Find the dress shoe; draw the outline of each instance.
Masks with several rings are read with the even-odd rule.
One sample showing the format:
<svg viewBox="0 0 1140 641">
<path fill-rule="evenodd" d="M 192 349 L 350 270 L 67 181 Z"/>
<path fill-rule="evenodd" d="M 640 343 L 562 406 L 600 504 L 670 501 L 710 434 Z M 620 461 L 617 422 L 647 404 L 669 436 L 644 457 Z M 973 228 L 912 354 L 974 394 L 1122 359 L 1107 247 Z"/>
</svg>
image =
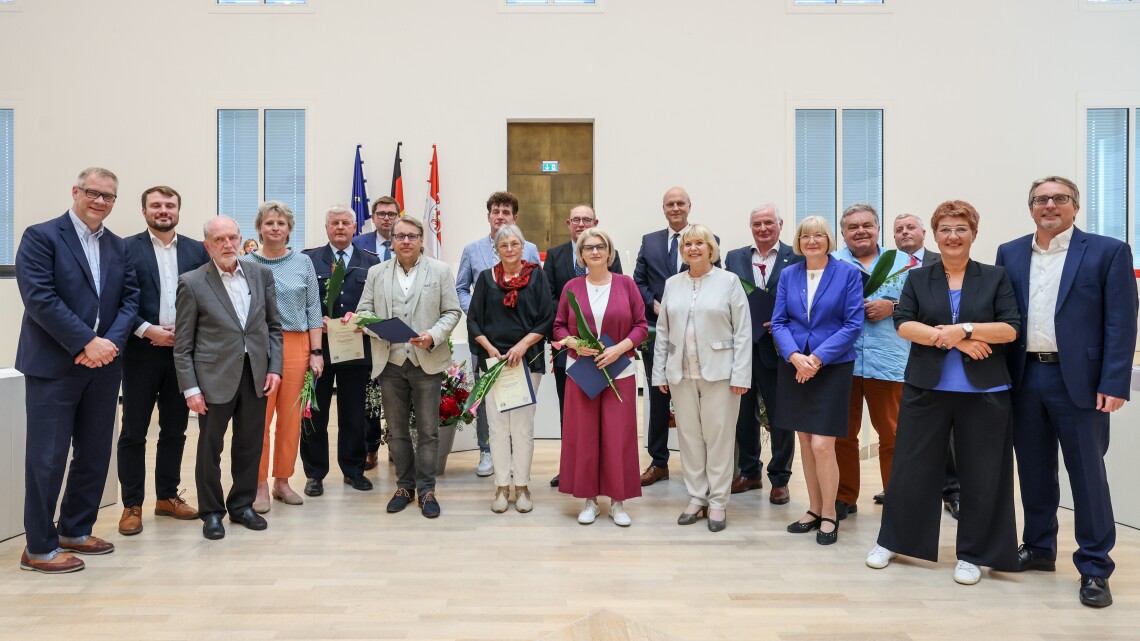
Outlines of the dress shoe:
<svg viewBox="0 0 1140 641">
<path fill-rule="evenodd" d="M 1079 592 L 1080 602 L 1085 605 L 1098 608 L 1110 606 L 1113 602 L 1111 592 L 1108 584 L 1108 580 L 1103 578 L 1089 575 L 1081 575 L 1081 586 Z"/>
<path fill-rule="evenodd" d="M 187 503 L 181 496 L 186 491 L 184 490 L 180 494 L 171 498 L 157 500 L 154 510 L 154 514 L 158 516 L 166 516 L 181 520 L 195 520 L 199 517 L 197 509 Z"/>
<path fill-rule="evenodd" d="M 949 512 L 953 519 L 958 520 L 959 518 L 959 513 L 960 503 L 958 499 L 946 499 L 944 502 L 944 509 Z"/>
<path fill-rule="evenodd" d="M 49 574 L 60 574 L 74 572 L 84 569 L 85 563 L 81 560 L 68 553 L 58 553 L 52 560 L 34 560 L 29 558 L 26 547 L 21 557 L 20 566 L 22 570 L 33 571 Z"/>
<path fill-rule="evenodd" d="M 431 519 L 437 518 L 440 514 L 440 507 L 433 491 L 430 491 L 425 494 L 421 494 L 418 500 L 418 504 L 421 510 L 421 514 L 425 517 Z"/>
<path fill-rule="evenodd" d="M 730 488 L 732 494 L 738 494 L 752 490 L 761 489 L 763 488 L 762 480 L 758 478 L 753 479 L 741 475 L 732 480 Z"/>
<path fill-rule="evenodd" d="M 727 528 L 727 510 L 724 510 L 725 514 L 723 519 L 717 520 L 713 519 L 710 517 L 707 522 L 707 527 L 710 532 L 720 532 Z"/>
<path fill-rule="evenodd" d="M 124 509 L 118 525 L 118 530 L 121 535 L 129 536 L 138 534 L 143 530 L 143 526 L 141 518 L 141 506 L 131 506 Z"/>
<path fill-rule="evenodd" d="M 203 535 L 206 539 L 213 540 L 218 540 L 224 538 L 225 534 L 225 530 L 222 521 L 222 514 L 218 513 L 213 513 L 203 516 Z"/>
<path fill-rule="evenodd" d="M 396 513 L 402 511 L 406 506 L 412 502 L 414 498 L 411 492 L 404 488 L 398 488 L 388 503 L 386 509 L 388 513 Z"/>
<path fill-rule="evenodd" d="M 640 482 L 642 487 L 650 486 L 659 481 L 669 479 L 669 471 L 667 467 L 658 467 L 652 464 L 640 475 Z"/>
<path fill-rule="evenodd" d="M 348 476 L 344 477 L 344 483 L 349 485 L 354 489 L 360 491 L 369 491 L 373 489 L 373 485 L 371 481 L 361 474 L 360 476 Z"/>
<path fill-rule="evenodd" d="M 884 491 L 877 494 L 873 496 L 873 502 L 876 504 L 884 504 L 886 493 Z"/>
<path fill-rule="evenodd" d="M 830 545 L 836 543 L 838 538 L 838 520 L 820 517 L 820 526 L 816 533 L 816 542 L 820 545 Z M 835 527 L 829 532 L 824 532 L 822 528 L 822 523 L 831 523 Z"/>
<path fill-rule="evenodd" d="M 774 486 L 771 488 L 769 502 L 776 505 L 783 505 L 790 502 L 790 492 L 786 486 L 780 487 Z"/>
<path fill-rule="evenodd" d="M 516 492 L 515 508 L 520 513 L 530 513 L 533 509 L 533 504 L 529 490 L 526 486 L 518 486 L 515 488 Z"/>
<path fill-rule="evenodd" d="M 678 517 L 677 522 L 678 525 L 692 525 L 702 518 L 707 518 L 708 514 L 708 506 L 702 506 L 694 513 L 686 513 L 684 512 Z"/>
<path fill-rule="evenodd" d="M 836 503 L 837 520 L 841 521 L 847 518 L 848 515 L 858 512 L 858 508 L 856 504 L 849 504 L 841 500 L 836 500 L 835 505 Z"/>
<path fill-rule="evenodd" d="M 556 475 L 551 479 L 550 483 L 550 487 L 558 487 L 559 483 L 560 475 Z"/>
<path fill-rule="evenodd" d="M 259 515 L 251 508 L 247 507 L 229 515 L 231 521 L 241 524 L 248 529 L 258 531 L 267 529 L 267 521 Z"/>
<path fill-rule="evenodd" d="M 86 540 L 80 543 L 69 543 L 65 542 L 61 539 L 59 543 L 59 547 L 70 552 L 87 555 L 100 555 L 112 553 L 115 549 L 114 545 L 109 542 L 94 536 L 88 536 Z"/>
<path fill-rule="evenodd" d="M 973 585 L 979 583 L 981 576 L 981 569 L 976 565 L 960 559 L 957 563 L 953 576 L 955 582 L 964 585 Z"/>
<path fill-rule="evenodd" d="M 322 479 L 311 478 L 307 480 L 303 491 L 306 496 L 314 497 L 323 495 L 324 491 Z"/>
<path fill-rule="evenodd" d="M 287 487 L 287 491 L 279 491 L 275 489 L 270 492 L 273 499 L 280 501 L 288 505 L 302 505 L 304 502 L 303 498 Z"/>
<path fill-rule="evenodd" d="M 363 469 L 367 471 L 377 468 L 378 463 L 378 452 L 367 452 Z"/>
<path fill-rule="evenodd" d="M 1018 548 L 1017 556 L 1018 555 L 1019 571 L 1040 571 L 1053 572 L 1056 568 L 1055 560 L 1048 559 L 1040 553 L 1036 552 L 1024 545 Z"/>
<path fill-rule="evenodd" d="M 821 523 L 821 517 L 817 514 L 809 511 L 805 513 L 813 519 L 810 521 L 805 522 L 799 521 L 795 522 L 787 526 L 786 530 L 790 533 L 800 534 L 809 532 L 819 527 Z"/>
</svg>

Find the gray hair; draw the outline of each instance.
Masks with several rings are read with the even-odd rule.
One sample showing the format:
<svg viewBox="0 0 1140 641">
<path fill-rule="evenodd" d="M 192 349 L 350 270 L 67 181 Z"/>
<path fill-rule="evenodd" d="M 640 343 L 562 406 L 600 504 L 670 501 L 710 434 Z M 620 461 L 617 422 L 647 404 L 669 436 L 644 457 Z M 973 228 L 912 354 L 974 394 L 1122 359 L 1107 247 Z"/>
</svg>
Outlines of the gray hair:
<svg viewBox="0 0 1140 641">
<path fill-rule="evenodd" d="M 774 211 L 777 220 L 782 223 L 783 221 L 781 213 L 778 207 L 772 203 L 764 203 L 752 209 L 750 215 L 770 209 Z"/>
<path fill-rule="evenodd" d="M 1048 176 L 1035 180 L 1032 184 L 1029 193 L 1029 206 L 1032 207 L 1032 200 L 1035 190 L 1041 185 L 1047 182 L 1054 182 L 1066 186 L 1071 192 L 1074 204 L 1079 208 L 1080 202 L 1080 192 L 1075 182 L 1067 178 L 1059 176 Z"/>
<path fill-rule="evenodd" d="M 493 248 L 496 255 L 498 255 L 498 246 L 500 242 L 509 236 L 514 236 L 518 238 L 525 248 L 526 240 L 521 230 L 517 225 L 511 224 L 505 224 L 496 233 L 493 239 Z"/>
<path fill-rule="evenodd" d="M 925 230 L 924 224 L 920 218 L 916 215 L 908 213 L 904 213 L 899 215 L 895 217 L 894 222 L 896 224 L 902 220 L 907 218 L 911 218 L 915 219 L 917 223 L 920 228 Z"/>
<path fill-rule="evenodd" d="M 403 224 L 409 224 L 414 226 L 422 238 L 425 234 L 425 229 L 422 221 L 410 216 L 403 216 L 398 218 L 397 218 L 393 226 L 393 234 L 396 225 Z"/>
<path fill-rule="evenodd" d="M 346 205 L 340 204 L 335 204 L 326 210 L 325 222 L 328 223 L 332 215 L 337 214 L 347 214 L 352 216 L 354 224 L 356 222 L 355 213 L 353 210 Z"/>
<path fill-rule="evenodd" d="M 119 182 L 117 176 L 111 171 L 104 168 L 94 166 L 87 168 L 80 172 L 77 179 L 76 186 L 81 188 L 85 186 L 86 180 L 89 176 L 104 177 L 111 179 L 115 184 L 117 189 Z"/>
<path fill-rule="evenodd" d="M 857 202 L 848 206 L 843 212 L 838 223 L 841 229 L 847 216 L 857 213 L 864 212 L 870 213 L 873 217 L 875 221 L 876 227 L 881 227 L 878 213 L 875 207 L 869 203 Z"/>
<path fill-rule="evenodd" d="M 235 219 L 229 216 L 219 214 L 207 220 L 203 225 L 203 238 L 209 240 L 211 226 L 218 222 L 223 220 L 231 222 L 239 231 L 240 235 L 240 226 Z"/>
</svg>

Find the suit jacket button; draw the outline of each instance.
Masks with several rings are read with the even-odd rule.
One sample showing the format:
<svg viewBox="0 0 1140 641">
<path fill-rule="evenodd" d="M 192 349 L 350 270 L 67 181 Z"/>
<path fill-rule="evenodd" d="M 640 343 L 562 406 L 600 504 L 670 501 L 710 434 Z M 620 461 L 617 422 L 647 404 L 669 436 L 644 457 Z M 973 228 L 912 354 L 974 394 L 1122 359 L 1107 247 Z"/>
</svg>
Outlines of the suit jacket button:
<svg viewBox="0 0 1140 641">
<path fill-rule="evenodd" d="M 245 356 L 244 352 L 239 356 L 239 360 L 244 360 L 244 356 Z"/>
</svg>

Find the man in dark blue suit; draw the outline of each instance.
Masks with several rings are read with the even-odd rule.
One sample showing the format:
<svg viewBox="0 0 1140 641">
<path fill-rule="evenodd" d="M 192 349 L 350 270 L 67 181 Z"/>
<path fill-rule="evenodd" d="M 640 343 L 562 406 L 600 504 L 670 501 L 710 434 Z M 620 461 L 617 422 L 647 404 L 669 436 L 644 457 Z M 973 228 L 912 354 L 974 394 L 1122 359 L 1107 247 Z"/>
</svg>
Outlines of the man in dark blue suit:
<svg viewBox="0 0 1140 641">
<path fill-rule="evenodd" d="M 755 384 L 742 396 L 736 429 L 740 473 L 732 482 L 732 494 L 762 488 L 759 406 L 762 398 L 768 417 L 772 417 L 776 399 L 776 371 L 778 359 L 770 331 L 753 335 L 752 379 Z M 749 297 L 770 296 L 774 299 L 782 267 L 804 261 L 803 257 L 794 253 L 791 247 L 779 242 L 783 221 L 775 205 L 767 204 L 753 210 L 749 216 L 753 244 L 730 251 L 725 258 L 726 268 L 741 278 L 755 284 L 760 291 L 754 291 Z M 787 504 L 790 499 L 788 486 L 795 450 L 796 432 L 774 428 L 770 433 L 772 456 L 766 469 L 771 486 L 769 501 L 774 504 Z M 753 318 L 754 327 L 759 320 L 767 328 L 771 319 L 770 311 L 765 318 Z"/>
<path fill-rule="evenodd" d="M 210 259 L 201 242 L 176 233 L 180 215 L 181 197 L 172 187 L 156 185 L 142 194 L 142 213 L 149 229 L 125 239 L 129 261 L 136 274 L 140 291 L 138 312 L 127 340 L 123 359 L 122 426 L 117 446 L 119 478 L 124 509 L 118 527 L 120 534 L 133 535 L 142 532 L 142 503 L 145 496 L 145 469 L 146 439 L 153 411 L 157 402 L 159 428 L 155 467 L 155 514 L 183 520 L 197 520 L 197 510 L 180 497 L 179 486 L 189 409 L 178 386 L 173 355 L 178 275 L 197 268 Z"/>
<path fill-rule="evenodd" d="M 324 372 L 317 382 L 316 391 L 318 409 L 312 412 L 312 430 L 303 435 L 300 445 L 300 454 L 307 478 L 304 493 L 309 496 L 323 495 L 323 480 L 330 470 L 328 429 L 330 406 L 335 382 L 337 394 L 338 418 L 337 461 L 346 483 L 361 491 L 371 490 L 374 486 L 364 475 L 367 450 L 366 433 L 368 419 L 365 409 L 365 390 L 372 366 L 371 349 L 366 336 L 361 333 L 360 340 L 363 358 L 332 363 L 327 335 L 323 338 Z M 347 312 L 355 312 L 363 290 L 369 268 L 381 262 L 376 255 L 352 245 L 356 226 L 354 212 L 346 205 L 334 205 L 327 210 L 325 227 L 329 243 L 323 246 L 305 250 L 305 254 L 312 260 L 318 279 L 326 328 L 331 318 L 339 319 Z M 346 269 L 343 286 L 330 311 L 324 303 L 328 281 L 336 262 L 344 262 Z"/>
<path fill-rule="evenodd" d="M 680 238 L 689 228 L 688 218 L 691 210 L 691 200 L 684 188 L 674 187 L 667 191 L 663 198 L 663 211 L 668 223 L 668 228 L 644 235 L 636 262 L 633 278 L 644 299 L 647 320 L 651 328 L 655 327 L 660 309 L 660 301 L 668 278 L 689 267 L 680 260 Z M 641 486 L 647 486 L 669 478 L 668 462 L 669 412 L 670 395 L 653 386 L 648 386 L 649 400 L 649 426 L 647 434 L 647 450 L 653 461 L 641 475 Z M 653 367 L 653 345 L 642 353 L 645 372 L 650 373 Z"/>
<path fill-rule="evenodd" d="M 94 167 L 82 171 L 72 189 L 73 206 L 61 217 L 26 228 L 14 262 L 24 310 L 15 366 L 25 375 L 27 430 L 25 465 L 24 523 L 27 543 L 20 568 L 52 574 L 83 570 L 84 563 L 70 554 L 105 554 L 114 551 L 114 545 L 91 535 L 109 468 L 115 413 L 122 373 L 120 355 L 137 314 L 139 293 L 124 241 L 102 225 L 117 199 L 118 180 L 110 170 Z M 66 468 L 68 473 L 57 525 L 53 522 Z M 74 450 L 68 470 L 68 449 Z"/>
<path fill-rule="evenodd" d="M 1004 244 L 998 249 L 997 264 L 1006 267 L 1017 297 L 1023 329 L 1008 355 L 1013 388 L 1014 441 L 1025 521 L 1019 557 L 1020 569 L 1054 571 L 1057 549 L 1059 491 L 1057 447 L 1059 442 L 1073 494 L 1077 550 L 1072 556 L 1082 579 L 1078 597 L 1085 606 L 1104 607 L 1112 604 L 1108 580 L 1115 566 L 1108 554 L 1115 544 L 1115 527 L 1104 460 L 1109 444 L 1109 416 L 1127 401 L 1136 340 L 1138 299 L 1131 249 L 1119 240 L 1084 232 L 1073 225 L 1079 208 L 1079 189 L 1070 179 L 1054 176 L 1034 181 L 1029 194 L 1029 207 L 1037 232 Z"/>
</svg>

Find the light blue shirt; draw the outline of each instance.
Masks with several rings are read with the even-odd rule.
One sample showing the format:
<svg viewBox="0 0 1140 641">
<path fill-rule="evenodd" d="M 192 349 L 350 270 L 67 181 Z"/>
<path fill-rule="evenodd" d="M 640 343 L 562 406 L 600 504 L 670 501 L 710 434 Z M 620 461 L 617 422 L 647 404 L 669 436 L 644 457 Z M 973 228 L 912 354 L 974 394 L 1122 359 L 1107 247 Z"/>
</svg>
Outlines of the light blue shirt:
<svg viewBox="0 0 1140 641">
<path fill-rule="evenodd" d="M 892 315 L 878 321 L 864 320 L 863 329 L 854 346 L 856 353 L 854 376 L 898 382 L 902 382 L 909 353 L 910 342 L 897 335 Z M 904 272 L 887 280 L 877 291 L 865 298 L 869 301 L 884 299 L 899 300 L 908 272 Z M 847 247 L 835 251 L 831 256 L 854 266 L 862 272 L 865 281 L 882 258 L 886 249 L 879 244 L 877 257 L 870 270 L 863 267 L 862 263 L 853 256 Z M 906 267 L 912 256 L 898 250 L 889 273 L 893 274 Z"/>
<path fill-rule="evenodd" d="M 265 265 L 273 272 L 278 310 L 283 331 L 305 331 L 324 327 L 318 282 L 312 261 L 305 255 L 300 252 L 290 250 L 285 256 L 277 258 L 266 258 L 255 252 L 244 255 L 239 260 Z"/>
<path fill-rule="evenodd" d="M 106 229 L 102 223 L 97 231 L 91 232 L 87 225 L 69 208 L 68 213 L 77 233 L 92 275 L 97 296 L 101 294 L 100 240 Z M 92 329 L 97 332 L 100 320 L 98 312 Z"/>
<path fill-rule="evenodd" d="M 467 315 L 471 300 L 471 292 L 476 279 L 481 272 L 491 268 L 499 262 L 498 257 L 493 248 L 491 236 L 486 236 L 471 242 L 464 247 L 456 280 L 456 290 L 463 312 Z M 528 241 L 524 245 L 522 260 L 540 264 L 539 253 L 535 244 Z"/>
<path fill-rule="evenodd" d="M 334 262 L 338 259 L 337 252 L 342 251 L 344 252 L 344 262 L 346 266 L 350 263 L 355 248 L 351 241 L 345 249 L 341 250 L 337 248 L 330 243 L 328 244 L 333 256 Z"/>
</svg>

